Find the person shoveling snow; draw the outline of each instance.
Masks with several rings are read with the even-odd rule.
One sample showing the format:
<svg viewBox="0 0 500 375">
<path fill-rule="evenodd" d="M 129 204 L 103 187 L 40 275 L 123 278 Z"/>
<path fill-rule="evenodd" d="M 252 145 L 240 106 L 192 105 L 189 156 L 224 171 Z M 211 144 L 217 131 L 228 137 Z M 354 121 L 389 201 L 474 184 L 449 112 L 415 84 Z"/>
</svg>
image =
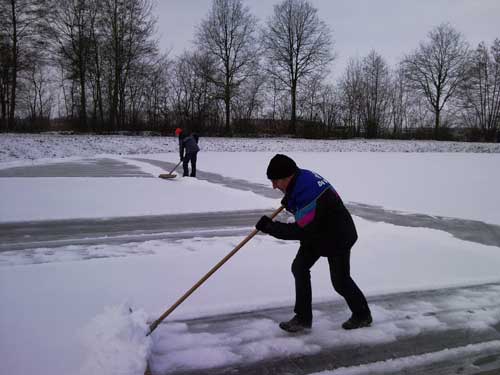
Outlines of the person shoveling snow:
<svg viewBox="0 0 500 375">
<path fill-rule="evenodd" d="M 273 188 L 282 191 L 285 195 L 281 203 L 287 210 L 295 215 L 295 223 L 274 222 L 271 218 L 263 215 L 256 225 L 256 229 L 283 240 L 300 240 L 300 247 L 292 265 L 292 270 L 295 280 L 296 301 L 294 311 L 296 315 L 289 321 L 280 323 L 280 328 L 293 333 L 312 328 L 312 296 L 310 274 L 310 269 L 320 257 L 327 257 L 330 269 L 330 276 L 334 288 L 346 301 L 352 313 L 352 317 L 341 325 L 345 329 L 353 329 L 370 326 L 372 322 L 372 316 L 365 296 L 350 276 L 350 256 L 351 248 L 357 240 L 357 232 L 351 216 L 338 194 L 330 183 L 318 174 L 304 169 L 299 169 L 294 161 L 285 155 L 277 154 L 271 160 L 267 169 L 267 178 L 272 181 Z"/>
</svg>

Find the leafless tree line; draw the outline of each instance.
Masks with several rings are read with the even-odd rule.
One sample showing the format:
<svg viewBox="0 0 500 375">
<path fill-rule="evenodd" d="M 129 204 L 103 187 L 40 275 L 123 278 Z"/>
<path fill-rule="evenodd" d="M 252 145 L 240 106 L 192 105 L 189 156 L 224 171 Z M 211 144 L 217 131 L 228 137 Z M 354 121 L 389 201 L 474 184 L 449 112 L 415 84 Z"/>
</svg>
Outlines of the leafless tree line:
<svg viewBox="0 0 500 375">
<path fill-rule="evenodd" d="M 0 0 L 0 131 L 32 131 L 62 127 L 80 131 L 113 132 L 122 130 L 171 132 L 177 126 L 208 134 L 287 134 L 316 137 L 422 137 L 443 138 L 453 128 L 466 129 L 477 139 L 495 139 L 500 127 L 500 40 L 496 39 L 491 46 L 481 43 L 474 51 L 463 36 L 447 23 L 432 29 L 423 41 L 394 67 L 390 67 L 382 55 L 373 50 L 364 57 L 351 59 L 335 83 L 329 81 L 329 68 L 335 57 L 332 31 L 321 19 L 317 9 L 307 0 L 283 0 L 275 5 L 273 14 L 260 25 L 242 0 L 213 0 L 207 14 L 194 31 L 195 48 L 174 57 L 160 52 L 156 36 L 156 22 L 152 0 Z"/>
</svg>

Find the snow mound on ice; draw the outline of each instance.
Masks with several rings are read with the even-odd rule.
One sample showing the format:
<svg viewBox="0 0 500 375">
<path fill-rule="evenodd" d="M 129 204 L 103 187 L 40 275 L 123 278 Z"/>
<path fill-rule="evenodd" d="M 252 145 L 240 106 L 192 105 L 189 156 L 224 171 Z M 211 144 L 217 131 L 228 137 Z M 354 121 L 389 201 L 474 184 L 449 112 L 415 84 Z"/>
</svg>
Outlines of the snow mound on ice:
<svg viewBox="0 0 500 375">
<path fill-rule="evenodd" d="M 150 328 L 146 322 L 147 314 L 141 310 L 131 312 L 125 305 L 106 307 L 104 312 L 94 318 L 82 331 L 82 337 L 87 353 L 85 361 L 80 371 L 80 375 L 101 374 L 109 374 L 132 375 L 143 374 L 146 368 L 147 361 L 152 345 L 151 336 L 145 337 Z"/>
</svg>

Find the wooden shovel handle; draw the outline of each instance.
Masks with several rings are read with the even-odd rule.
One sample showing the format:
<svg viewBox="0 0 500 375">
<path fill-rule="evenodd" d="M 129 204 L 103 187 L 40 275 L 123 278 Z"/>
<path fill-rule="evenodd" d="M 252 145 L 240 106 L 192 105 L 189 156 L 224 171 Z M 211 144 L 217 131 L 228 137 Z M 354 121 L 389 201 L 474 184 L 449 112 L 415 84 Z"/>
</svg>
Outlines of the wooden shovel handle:
<svg viewBox="0 0 500 375">
<path fill-rule="evenodd" d="M 177 164 L 169 173 L 170 174 L 172 174 L 182 162 L 182 160 L 180 160 Z"/>
<path fill-rule="evenodd" d="M 251 233 L 244 238 L 238 245 L 211 269 L 195 284 L 182 296 L 154 322 L 150 324 L 150 329 L 147 335 L 148 336 L 152 333 L 163 320 L 169 315 L 201 285 L 214 273 L 248 242 L 258 233 L 258 229 L 254 229 Z M 270 219 L 274 219 L 285 207 L 281 206 L 273 212 Z"/>
</svg>

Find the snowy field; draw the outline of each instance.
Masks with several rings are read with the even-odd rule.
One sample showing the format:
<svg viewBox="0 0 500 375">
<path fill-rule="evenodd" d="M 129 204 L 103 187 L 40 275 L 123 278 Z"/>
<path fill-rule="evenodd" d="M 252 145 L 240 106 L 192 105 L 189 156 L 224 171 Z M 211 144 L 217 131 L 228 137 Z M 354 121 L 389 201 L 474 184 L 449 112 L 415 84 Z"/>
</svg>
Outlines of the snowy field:
<svg viewBox="0 0 500 375">
<path fill-rule="evenodd" d="M 165 357 L 156 355 L 155 369 L 183 368 L 192 369 L 209 360 L 218 365 L 262 359 L 280 353 L 311 353 L 321 347 L 324 337 L 312 335 L 309 339 L 289 339 L 276 329 L 274 322 L 255 322 L 253 335 L 267 335 L 267 345 L 232 350 L 230 338 L 188 334 L 182 323 L 167 324 L 145 340 L 145 320 L 155 319 L 172 303 L 242 239 L 234 237 L 213 237 L 171 241 L 156 240 L 122 245 L 69 246 L 0 253 L 0 360 L 2 372 L 10 374 L 142 374 L 146 358 L 152 351 L 169 354 Z M 476 220 L 500 225 L 500 145 L 429 142 L 349 141 L 314 141 L 283 139 L 202 139 L 198 169 L 266 185 L 265 170 L 269 158 L 278 151 L 292 156 L 300 166 L 317 171 L 332 182 L 345 201 L 380 206 L 386 209 Z M 275 209 L 280 201 L 194 179 L 161 180 L 147 177 L 102 178 L 64 177 L 26 178 L 0 178 L 0 222 L 91 217 L 101 217 L 237 210 L 253 208 Z M 498 248 L 459 240 L 444 232 L 423 228 L 410 228 L 372 222 L 355 217 L 360 239 L 353 250 L 352 267 L 354 278 L 368 295 L 500 281 L 500 253 Z M 170 318 L 183 319 L 293 304 L 293 281 L 289 269 L 298 244 L 259 235 L 176 311 Z M 178 160 L 176 139 L 169 137 L 70 136 L 50 135 L 8 135 L 0 135 L 0 168 L 50 164 L 100 157 L 112 158 L 130 164 L 153 177 L 162 172 L 158 167 L 131 159 L 136 157 L 173 162 Z M 391 317 L 391 312 L 373 306 L 375 326 L 355 335 L 348 335 L 338 340 L 384 341 L 396 340 L 402 327 L 381 323 Z M 313 268 L 314 302 L 339 299 L 330 286 L 326 261 L 321 261 Z M 490 315 L 475 323 L 474 330 L 500 321 L 500 316 Z M 436 326 L 427 320 L 417 322 L 414 329 L 432 329 Z M 471 299 L 459 298 L 445 302 L 455 306 L 466 306 Z M 328 320 L 320 315 L 314 326 L 323 327 Z M 416 312 L 428 311 L 429 306 L 417 307 Z M 135 314 L 128 314 L 127 306 L 134 306 Z M 232 335 L 234 340 L 246 340 L 243 336 Z"/>
<path fill-rule="evenodd" d="M 178 143 L 176 137 L 112 136 L 41 134 L 0 134 L 0 162 L 33 161 L 46 159 L 75 157 L 93 157 L 104 154 L 124 155 L 147 154 L 171 152 L 177 152 Z M 500 153 L 500 144 L 426 141 L 353 140 L 311 140 L 279 138 L 244 139 L 238 138 L 201 138 L 201 142 L 203 151 L 234 152 L 248 151 L 253 152 L 281 152 L 285 151 L 324 152 L 445 152 L 488 153 Z M 4 163 L 3 167 L 13 165 Z"/>
</svg>

